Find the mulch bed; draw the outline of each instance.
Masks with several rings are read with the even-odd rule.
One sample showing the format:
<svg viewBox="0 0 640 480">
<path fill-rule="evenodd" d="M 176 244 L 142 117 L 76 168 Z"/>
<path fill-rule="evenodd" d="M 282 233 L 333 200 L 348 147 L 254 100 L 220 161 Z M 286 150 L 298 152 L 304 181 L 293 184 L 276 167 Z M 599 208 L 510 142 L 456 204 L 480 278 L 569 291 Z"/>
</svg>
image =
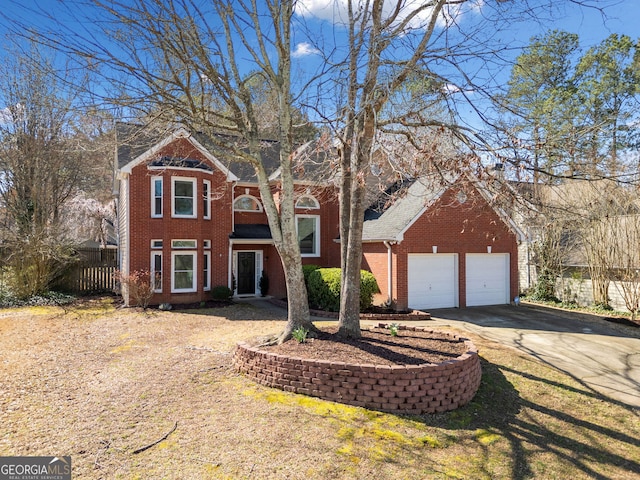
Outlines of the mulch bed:
<svg viewBox="0 0 640 480">
<path fill-rule="evenodd" d="M 362 330 L 362 339 L 348 339 L 337 336 L 337 327 L 323 328 L 316 338 L 308 338 L 305 343 L 299 343 L 295 340 L 291 340 L 280 345 L 261 347 L 261 349 L 278 354 L 293 357 L 309 359 L 322 359 L 353 364 L 398 365 L 417 365 L 427 363 L 439 363 L 456 358 L 468 350 L 463 340 L 456 340 L 447 334 L 427 331 L 418 331 L 400 330 L 397 336 L 391 336 L 388 329 L 374 328 L 370 330 Z"/>
</svg>

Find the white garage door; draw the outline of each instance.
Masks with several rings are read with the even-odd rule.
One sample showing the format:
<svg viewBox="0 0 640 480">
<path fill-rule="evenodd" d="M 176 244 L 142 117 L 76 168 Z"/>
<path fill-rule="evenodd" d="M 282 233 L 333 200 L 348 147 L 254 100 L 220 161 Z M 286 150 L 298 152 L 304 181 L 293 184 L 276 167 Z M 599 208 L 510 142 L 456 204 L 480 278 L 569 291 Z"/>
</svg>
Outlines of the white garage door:
<svg viewBox="0 0 640 480">
<path fill-rule="evenodd" d="M 413 309 L 442 308 L 454 307 L 458 306 L 457 254 L 408 254 L 408 306 Z"/>
<path fill-rule="evenodd" d="M 510 302 L 509 287 L 509 254 L 466 254 L 466 306 L 472 306 L 506 304 Z"/>
</svg>

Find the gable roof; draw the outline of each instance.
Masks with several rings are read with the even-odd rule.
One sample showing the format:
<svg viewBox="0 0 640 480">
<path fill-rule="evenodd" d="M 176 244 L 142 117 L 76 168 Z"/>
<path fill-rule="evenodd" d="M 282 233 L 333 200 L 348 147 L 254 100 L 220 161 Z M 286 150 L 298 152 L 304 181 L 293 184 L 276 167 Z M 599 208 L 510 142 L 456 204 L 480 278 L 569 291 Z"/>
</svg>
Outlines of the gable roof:
<svg viewBox="0 0 640 480">
<path fill-rule="evenodd" d="M 130 173 L 134 167 L 144 162 L 150 162 L 157 164 L 175 166 L 180 163 L 192 167 L 202 163 L 192 159 L 179 159 L 168 157 L 157 158 L 159 152 L 168 145 L 180 138 L 185 138 L 206 158 L 216 167 L 225 174 L 229 181 L 239 180 L 234 174 L 204 147 L 186 130 L 181 128 L 149 146 L 147 142 L 152 142 L 156 134 L 135 129 L 136 126 L 127 125 L 125 133 L 129 133 L 129 136 L 121 138 L 117 129 L 116 137 L 118 142 L 118 164 L 120 172 Z M 202 168 L 207 169 L 203 164 Z"/>
<path fill-rule="evenodd" d="M 206 166 L 194 160 L 165 157 L 157 158 L 158 151 L 178 138 L 187 138 L 202 154 L 227 175 L 228 179 L 244 183 L 257 183 L 257 178 L 253 166 L 248 162 L 240 160 L 226 160 L 215 140 L 202 132 L 191 133 L 182 127 L 169 134 L 165 131 L 153 130 L 140 124 L 118 123 L 116 127 L 117 155 L 117 169 L 128 174 L 134 166 L 146 161 L 151 161 L 155 164 L 170 166 L 186 166 L 192 168 L 206 168 Z M 330 161 L 335 152 L 318 140 L 303 145 L 294 152 L 293 173 L 295 182 L 321 181 L 325 180 L 335 171 L 331 168 Z M 280 175 L 280 145 L 277 141 L 265 140 L 261 142 L 261 159 L 269 180 L 275 181 Z M 218 140 L 236 144 L 242 140 L 228 135 L 220 135 Z"/>
<path fill-rule="evenodd" d="M 431 206 L 450 188 L 459 180 L 461 176 L 445 175 L 445 178 L 429 178 L 423 177 L 406 181 L 392 186 L 380 197 L 383 201 L 376 201 L 365 213 L 365 219 L 363 229 L 363 242 L 403 241 L 405 233 L 420 217 Z M 499 209 L 492 207 L 495 212 L 507 226 L 520 240 L 525 237 L 523 233 L 506 213 Z M 466 175 L 470 180 L 469 184 L 473 186 L 488 203 L 492 204 L 489 192 L 483 188 L 481 183 L 470 175 Z M 393 195 L 397 196 L 394 200 Z"/>
</svg>

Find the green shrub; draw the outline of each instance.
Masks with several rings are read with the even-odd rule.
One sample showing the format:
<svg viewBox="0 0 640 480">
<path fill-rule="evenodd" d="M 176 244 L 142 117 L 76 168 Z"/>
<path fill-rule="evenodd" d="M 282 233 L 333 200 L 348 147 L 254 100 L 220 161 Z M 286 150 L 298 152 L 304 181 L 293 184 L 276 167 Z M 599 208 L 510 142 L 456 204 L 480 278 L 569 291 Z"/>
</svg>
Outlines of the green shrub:
<svg viewBox="0 0 640 480">
<path fill-rule="evenodd" d="M 361 311 L 368 310 L 366 309 L 370 308 L 373 302 L 373 295 L 380 292 L 379 287 L 376 280 L 374 276 L 371 272 L 365 270 L 361 270 L 360 289 L 360 307 Z"/>
<path fill-rule="evenodd" d="M 222 285 L 213 288 L 211 292 L 212 298 L 215 300 L 230 300 L 233 295 L 233 291 L 229 287 Z"/>
<path fill-rule="evenodd" d="M 554 301 L 559 302 L 559 299 L 555 295 L 555 289 L 556 275 L 548 269 L 541 269 L 536 282 L 529 293 L 529 295 L 532 299 L 540 301 Z"/>
<path fill-rule="evenodd" d="M 303 265 L 302 267 L 305 285 L 307 288 L 308 291 L 309 289 L 309 277 L 312 272 L 320 268 L 320 266 L 314 264 L 311 264 L 307 265 Z"/>
<path fill-rule="evenodd" d="M 341 268 L 318 268 L 309 274 L 307 285 L 309 300 L 310 305 L 328 311 L 339 311 L 340 306 Z M 373 295 L 379 291 L 376 279 L 371 272 L 361 270 L 360 283 L 360 307 L 361 311 L 365 310 L 372 305 Z"/>
<path fill-rule="evenodd" d="M 308 284 L 308 293 L 310 305 L 326 311 L 339 311 L 340 303 L 341 268 L 319 268 L 309 273 Z"/>
</svg>

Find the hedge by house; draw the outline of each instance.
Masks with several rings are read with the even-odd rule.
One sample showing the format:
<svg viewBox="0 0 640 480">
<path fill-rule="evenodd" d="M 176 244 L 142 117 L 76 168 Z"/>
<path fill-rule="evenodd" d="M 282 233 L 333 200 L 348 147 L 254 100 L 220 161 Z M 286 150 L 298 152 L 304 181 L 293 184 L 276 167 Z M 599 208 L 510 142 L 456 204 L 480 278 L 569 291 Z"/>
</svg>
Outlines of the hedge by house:
<svg viewBox="0 0 640 480">
<path fill-rule="evenodd" d="M 307 284 L 309 300 L 311 306 L 328 311 L 339 311 L 340 305 L 341 273 L 341 268 L 317 268 L 309 271 Z M 360 282 L 360 307 L 361 311 L 368 309 L 372 304 L 374 294 L 379 292 L 379 288 L 376 280 L 372 273 L 361 269 Z"/>
</svg>

